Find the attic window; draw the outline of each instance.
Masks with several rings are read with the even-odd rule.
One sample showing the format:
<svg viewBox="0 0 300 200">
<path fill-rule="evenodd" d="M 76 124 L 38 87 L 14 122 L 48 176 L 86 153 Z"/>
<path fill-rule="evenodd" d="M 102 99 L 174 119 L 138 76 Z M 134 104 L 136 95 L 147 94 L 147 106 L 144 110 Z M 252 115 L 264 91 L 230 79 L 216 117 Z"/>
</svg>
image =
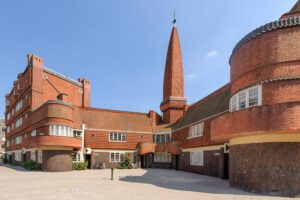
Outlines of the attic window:
<svg viewBox="0 0 300 200">
<path fill-rule="evenodd" d="M 200 123 L 190 127 L 189 130 L 189 137 L 187 138 L 192 138 L 199 137 L 203 135 L 204 126 L 204 122 L 203 122 L 201 123 Z"/>
</svg>

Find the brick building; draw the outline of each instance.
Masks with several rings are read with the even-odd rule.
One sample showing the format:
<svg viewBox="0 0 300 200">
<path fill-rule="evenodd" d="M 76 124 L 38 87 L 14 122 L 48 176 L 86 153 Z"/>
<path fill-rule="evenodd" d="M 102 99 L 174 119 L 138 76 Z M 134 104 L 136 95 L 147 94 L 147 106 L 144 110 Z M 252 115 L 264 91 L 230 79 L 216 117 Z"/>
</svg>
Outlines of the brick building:
<svg viewBox="0 0 300 200">
<path fill-rule="evenodd" d="M 9 162 L 20 164 L 29 159 L 42 163 L 43 171 L 64 171 L 71 170 L 73 161 L 88 161 L 90 168 L 117 167 L 127 154 L 132 161 L 146 168 L 167 168 L 188 171 L 228 179 L 231 186 L 240 188 L 253 192 L 287 196 L 294 196 L 300 194 L 300 119 L 300 41 L 300 1 L 289 12 L 282 15 L 280 19 L 260 27 L 246 35 L 235 47 L 230 58 L 231 73 L 230 82 L 206 97 L 191 105 L 187 105 L 184 90 L 183 69 L 180 44 L 176 25 L 173 26 L 167 53 L 163 87 L 163 97 L 161 105 L 162 116 L 155 112 L 141 113 L 92 108 L 90 104 L 90 82 L 85 79 L 72 80 L 45 67 L 42 59 L 34 55 L 28 55 L 28 61 L 25 71 L 19 74 L 13 85 L 13 89 L 6 97 L 6 149 Z"/>
<path fill-rule="evenodd" d="M 0 160 L 3 156 L 5 151 L 5 122 L 4 120 L 0 120 Z"/>
</svg>

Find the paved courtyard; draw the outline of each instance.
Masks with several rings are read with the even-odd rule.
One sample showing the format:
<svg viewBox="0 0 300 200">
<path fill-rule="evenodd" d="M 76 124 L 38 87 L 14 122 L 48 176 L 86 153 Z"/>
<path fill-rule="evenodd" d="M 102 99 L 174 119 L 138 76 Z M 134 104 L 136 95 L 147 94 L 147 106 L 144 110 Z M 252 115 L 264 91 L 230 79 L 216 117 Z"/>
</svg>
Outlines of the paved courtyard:
<svg viewBox="0 0 300 200">
<path fill-rule="evenodd" d="M 110 170 L 91 170 L 53 173 L 41 172 L 33 172 L 27 171 L 20 167 L 14 167 L 0 163 L 0 200 L 72 200 L 107 200 L 160 200 L 158 199 L 166 200 L 170 199 L 175 200 L 180 200 L 197 199 L 201 200 L 212 199 L 259 199 L 263 200 L 272 199 L 284 199 L 284 198 L 255 195 L 238 190 L 230 188 L 227 181 L 195 174 L 170 170 L 153 169 L 145 170 L 141 169 L 129 170 L 115 170 L 115 181 L 110 181 Z"/>
</svg>

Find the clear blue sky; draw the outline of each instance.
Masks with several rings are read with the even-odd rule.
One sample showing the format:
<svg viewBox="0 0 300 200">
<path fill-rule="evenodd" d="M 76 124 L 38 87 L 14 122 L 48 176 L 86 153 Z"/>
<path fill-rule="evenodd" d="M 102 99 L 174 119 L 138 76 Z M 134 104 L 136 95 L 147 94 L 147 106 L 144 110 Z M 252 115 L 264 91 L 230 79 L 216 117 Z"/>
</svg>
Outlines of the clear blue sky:
<svg viewBox="0 0 300 200">
<path fill-rule="evenodd" d="M 83 76 L 92 82 L 92 107 L 147 112 L 151 109 L 159 110 L 159 105 L 162 99 L 162 88 L 163 76 L 167 47 L 172 25 L 173 10 L 176 9 L 177 23 L 183 55 L 185 82 L 185 94 L 189 104 L 199 100 L 228 82 L 229 82 L 229 67 L 228 60 L 234 45 L 246 34 L 259 26 L 276 19 L 294 5 L 297 0 L 190 0 L 186 1 L 178 0 L 111 0 L 107 1 L 91 0 L 57 0 L 47 1 L 33 0 L 19 1 L 2 1 L 0 7 L 0 46 L 1 74 L 0 95 L 2 99 L 0 105 L 0 118 L 4 114 L 4 95 L 9 92 L 17 74 L 25 69 L 27 52 L 31 52 L 43 58 L 47 67 L 75 79 Z"/>
</svg>

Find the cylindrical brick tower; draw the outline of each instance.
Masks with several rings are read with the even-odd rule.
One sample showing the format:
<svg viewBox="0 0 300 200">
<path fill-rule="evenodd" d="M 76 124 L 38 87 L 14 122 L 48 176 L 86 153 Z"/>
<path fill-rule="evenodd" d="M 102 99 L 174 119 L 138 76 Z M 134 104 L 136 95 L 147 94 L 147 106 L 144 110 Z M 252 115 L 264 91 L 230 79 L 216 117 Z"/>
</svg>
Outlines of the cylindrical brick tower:
<svg viewBox="0 0 300 200">
<path fill-rule="evenodd" d="M 230 106 L 230 112 L 227 116 L 221 117 L 214 125 L 229 123 L 230 127 L 224 127 L 223 138 L 228 138 L 230 145 L 230 185 L 234 187 L 238 187 L 249 191 L 284 196 L 295 196 L 300 194 L 300 72 L 300 4 L 299 0 L 289 13 L 284 14 L 280 19 L 262 26 L 251 32 L 240 41 L 234 49 L 230 59 L 231 73 L 231 90 L 232 96 Z"/>
</svg>

